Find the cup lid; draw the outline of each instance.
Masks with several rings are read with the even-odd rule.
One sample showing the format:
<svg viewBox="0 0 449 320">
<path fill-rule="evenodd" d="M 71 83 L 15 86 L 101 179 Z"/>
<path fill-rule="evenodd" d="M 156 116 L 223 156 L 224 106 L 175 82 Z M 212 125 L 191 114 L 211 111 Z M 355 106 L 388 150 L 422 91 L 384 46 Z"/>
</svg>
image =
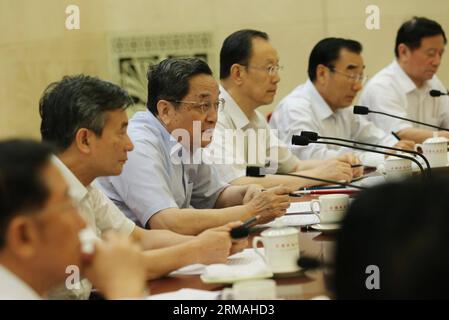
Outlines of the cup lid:
<svg viewBox="0 0 449 320">
<path fill-rule="evenodd" d="M 445 142 L 447 143 L 448 141 L 449 140 L 444 137 L 437 137 L 439 136 L 435 137 L 429 138 L 424 141 L 424 144 L 428 144 L 439 143 Z"/>
<path fill-rule="evenodd" d="M 272 237 L 285 236 L 289 235 L 298 234 L 299 232 L 296 228 L 290 227 L 286 227 L 279 218 L 275 220 L 275 222 L 274 227 L 263 231 L 261 234 L 264 237 Z"/>
</svg>

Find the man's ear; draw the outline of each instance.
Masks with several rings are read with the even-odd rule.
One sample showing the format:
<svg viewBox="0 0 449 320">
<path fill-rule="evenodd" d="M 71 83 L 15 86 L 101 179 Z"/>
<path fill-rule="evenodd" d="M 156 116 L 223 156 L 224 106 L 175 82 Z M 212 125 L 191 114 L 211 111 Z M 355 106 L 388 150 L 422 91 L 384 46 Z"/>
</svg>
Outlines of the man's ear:
<svg viewBox="0 0 449 320">
<path fill-rule="evenodd" d="M 233 64 L 230 69 L 230 74 L 229 76 L 235 84 L 240 85 L 243 83 L 243 79 L 242 74 L 243 76 L 242 68 L 244 68 L 244 66 L 237 64 Z"/>
<path fill-rule="evenodd" d="M 319 64 L 316 69 L 316 82 L 320 84 L 324 84 L 326 81 L 327 76 L 329 68 L 328 70 L 328 68 L 321 64 Z"/>
<path fill-rule="evenodd" d="M 85 154 L 89 154 L 91 151 L 91 145 L 93 138 L 94 133 L 90 130 L 85 128 L 80 128 L 77 132 L 75 136 L 75 143 L 77 147 L 81 152 Z"/>
<path fill-rule="evenodd" d="M 23 259 L 28 259 L 34 256 L 39 248 L 38 249 L 39 237 L 39 232 L 36 225 L 30 217 L 24 216 L 18 216 L 12 219 L 7 228 L 5 237 L 7 249 L 15 255 Z"/>
<path fill-rule="evenodd" d="M 175 111 L 174 107 L 169 101 L 163 100 L 159 100 L 157 103 L 158 116 L 165 126 L 168 126 L 173 121 L 174 115 L 174 111 Z"/>
<path fill-rule="evenodd" d="M 400 58 L 406 61 L 408 58 L 411 52 L 410 48 L 406 45 L 402 43 L 398 45 L 398 52 L 399 58 Z"/>
</svg>

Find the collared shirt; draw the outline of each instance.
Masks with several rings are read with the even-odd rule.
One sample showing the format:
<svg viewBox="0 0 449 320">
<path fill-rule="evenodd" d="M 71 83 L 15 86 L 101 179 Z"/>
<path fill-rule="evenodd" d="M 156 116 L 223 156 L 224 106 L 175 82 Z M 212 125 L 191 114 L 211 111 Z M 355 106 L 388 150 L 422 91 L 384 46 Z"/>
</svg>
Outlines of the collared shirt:
<svg viewBox="0 0 449 320">
<path fill-rule="evenodd" d="M 135 224 L 129 219 L 99 190 L 92 184 L 86 187 L 78 179 L 72 172 L 58 157 L 54 156 L 51 160 L 59 169 L 68 184 L 70 196 L 77 202 L 80 215 L 83 217 L 89 227 L 95 232 L 98 237 L 101 237 L 102 233 L 109 230 L 113 230 L 120 234 L 127 236 L 131 234 L 135 228 Z M 50 292 L 50 299 L 88 299 L 92 286 L 90 282 L 86 279 L 80 280 L 80 288 L 68 290 L 64 285 Z"/>
<path fill-rule="evenodd" d="M 18 277 L 11 271 L 4 266 L 0 265 L 0 300 L 40 300 L 42 299 L 31 287 Z"/>
<path fill-rule="evenodd" d="M 372 110 L 393 114 L 397 116 L 404 117 L 442 127 L 449 128 L 449 96 L 443 96 L 434 98 L 430 96 L 429 91 L 433 89 L 439 90 L 443 92 L 447 91 L 436 75 L 430 80 L 426 81 L 421 88 L 417 88 L 415 84 L 400 66 L 395 59 L 391 64 L 379 72 L 368 82 L 361 95 L 360 104 L 368 107 Z M 393 118 L 382 115 L 371 114 L 367 116 L 374 124 L 387 132 L 396 132 L 402 129 L 413 127 L 430 129 L 424 126 Z"/>
<path fill-rule="evenodd" d="M 214 165 L 220 173 L 221 177 L 229 182 L 235 179 L 246 175 L 246 166 L 268 166 L 273 173 L 289 173 L 293 171 L 300 161 L 293 155 L 285 144 L 278 140 L 276 130 L 272 130 L 269 126 L 265 118 L 259 111 L 255 110 L 254 116 L 250 119 L 244 113 L 232 97 L 223 87 L 220 87 L 220 95 L 225 101 L 225 105 L 223 110 L 219 112 L 217 124 L 214 131 L 212 142 L 208 148 L 210 155 L 214 161 Z"/>
<path fill-rule="evenodd" d="M 189 154 L 166 129 L 150 111 L 136 113 L 129 121 L 128 133 L 134 145 L 134 150 L 128 154 L 128 159 L 120 176 L 112 177 L 104 177 L 97 179 L 97 183 L 111 200 L 130 218 L 137 222 L 140 226 L 145 227 L 152 216 L 162 210 L 170 208 L 188 208 L 193 207 L 198 209 L 213 208 L 221 192 L 228 185 L 220 180 L 218 175 L 214 168 L 204 163 L 197 164 L 190 162 L 183 155 Z"/>
<path fill-rule="evenodd" d="M 328 159 L 342 154 L 346 152 L 354 152 L 360 156 L 362 163 L 375 166 L 384 161 L 383 155 L 365 152 L 360 152 L 347 148 L 329 145 L 319 144 L 312 144 L 300 147 L 291 145 L 291 139 L 292 135 L 300 135 L 302 130 L 316 132 L 321 136 L 334 137 L 355 140 L 362 142 L 389 146 L 393 146 L 396 142 L 394 137 L 381 130 L 361 116 L 353 114 L 353 107 L 344 108 L 333 112 L 329 106 L 319 93 L 311 81 L 309 79 L 306 83 L 299 86 L 283 99 L 274 111 L 270 121 L 271 126 L 279 130 L 279 137 L 286 143 L 290 144 L 292 152 L 301 159 Z"/>
</svg>

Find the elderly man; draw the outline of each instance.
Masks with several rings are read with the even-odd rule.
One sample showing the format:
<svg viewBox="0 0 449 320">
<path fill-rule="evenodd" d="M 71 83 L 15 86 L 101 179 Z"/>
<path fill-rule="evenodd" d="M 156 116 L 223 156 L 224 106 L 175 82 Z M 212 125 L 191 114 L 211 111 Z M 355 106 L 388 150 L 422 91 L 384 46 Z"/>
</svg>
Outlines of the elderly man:
<svg viewBox="0 0 449 320">
<path fill-rule="evenodd" d="M 9 140 L 0 143 L 0 300 L 33 300 L 45 298 L 52 288 L 64 282 L 70 274 L 66 273 L 69 267 L 76 268 L 86 275 L 107 298 L 140 298 L 144 296 L 145 280 L 145 269 L 139 247 L 132 243 L 130 238 L 121 238 L 109 232 L 102 242 L 97 243 L 93 254 L 82 253 L 79 234 L 87 225 L 79 214 L 76 206 L 69 194 L 69 188 L 59 170 L 51 161 L 52 149 L 37 142 L 25 140 Z"/>
<path fill-rule="evenodd" d="M 235 32 L 227 37 L 223 43 L 220 55 L 220 76 L 221 80 L 220 95 L 225 102 L 224 108 L 219 112 L 217 126 L 214 133 L 213 141 L 209 147 L 211 158 L 224 179 L 236 185 L 252 183 L 259 183 L 266 187 L 283 184 L 296 189 L 307 186 L 320 184 L 320 182 L 294 177 L 274 174 L 295 173 L 325 179 L 350 181 L 353 177 L 362 174 L 362 168 L 351 170 L 350 164 L 355 164 L 359 161 L 354 155 L 348 154 L 329 160 L 300 160 L 290 152 L 287 146 L 278 140 L 276 132 L 270 129 L 265 118 L 257 109 L 262 106 L 272 103 L 277 90 L 277 85 L 280 80 L 279 71 L 280 67 L 278 53 L 270 42 L 267 34 L 261 31 L 245 29 Z M 268 172 L 273 173 L 262 177 L 246 177 L 246 166 L 264 166 L 269 163 Z M 234 137 L 229 139 L 229 132 Z"/>
<path fill-rule="evenodd" d="M 397 32 L 395 48 L 396 59 L 388 66 L 375 75 L 368 83 L 361 95 L 361 103 L 373 110 L 388 113 L 437 126 L 449 128 L 449 100 L 448 96 L 431 97 L 429 93 L 432 89 L 446 93 L 447 90 L 436 75 L 439 66 L 444 52 L 447 40 L 443 29 L 437 22 L 421 17 L 416 17 L 404 23 Z M 406 121 L 375 114 L 369 114 L 368 118 L 377 126 L 388 132 L 396 132 L 400 138 L 411 140 L 420 143 L 435 134 L 449 138 L 449 132 L 432 130 L 428 127 L 411 123 Z"/>
<path fill-rule="evenodd" d="M 209 143 L 217 118 L 217 111 L 222 107 L 222 102 L 219 98 L 219 88 L 208 65 L 200 59 L 188 59 L 167 59 L 150 68 L 148 75 L 148 111 L 136 113 L 129 123 L 128 132 L 135 146 L 134 152 L 130 153 L 128 162 L 120 176 L 104 178 L 98 180 L 104 191 L 120 208 L 124 212 L 142 226 L 155 229 L 168 229 L 184 234 L 196 234 L 208 228 L 219 226 L 230 221 L 245 220 L 258 215 L 260 223 L 267 222 L 285 213 L 286 209 L 289 205 L 288 188 L 280 187 L 262 192 L 259 186 L 230 186 L 220 180 L 214 168 L 200 160 L 201 150 Z"/>
<path fill-rule="evenodd" d="M 139 227 L 129 219 L 99 190 L 93 184 L 94 179 L 101 176 L 120 174 L 133 145 L 126 132 L 128 121 L 126 109 L 131 103 L 129 95 L 119 87 L 111 83 L 92 77 L 80 75 L 65 78 L 58 82 L 51 84 L 45 91 L 40 101 L 41 133 L 44 141 L 54 144 L 57 148 L 57 155 L 53 159 L 54 164 L 60 169 L 69 184 L 71 194 L 79 205 L 80 213 L 98 237 L 108 230 L 113 230 L 122 235 L 138 239 L 144 250 L 144 261 L 148 279 L 157 278 L 186 265 L 194 263 L 206 264 L 224 262 L 229 254 L 247 245 L 245 240 L 232 244 L 228 231 L 239 222 L 204 232 L 196 237 L 180 235 L 168 230 L 148 230 Z M 80 290 L 66 292 L 65 288 L 60 292 L 55 293 L 54 297 L 87 298 L 90 291 L 90 284 L 86 281 L 82 281 Z"/>
<path fill-rule="evenodd" d="M 286 97 L 282 100 L 273 113 L 270 124 L 279 130 L 281 138 L 285 141 L 291 141 L 292 135 L 299 135 L 303 130 L 317 132 L 320 136 L 325 136 L 349 139 L 364 142 L 402 148 L 414 148 L 414 143 L 410 141 L 403 141 L 397 142 L 392 135 L 378 128 L 361 116 L 354 115 L 350 107 L 358 91 L 360 91 L 366 77 L 362 74 L 365 67 L 361 56 L 362 46 L 358 41 L 338 38 L 327 38 L 320 41 L 313 49 L 310 55 L 308 70 L 309 80 L 296 88 Z M 334 157 L 348 150 L 344 148 L 319 144 L 305 147 L 292 147 L 293 152 L 301 158 L 319 158 L 324 159 Z M 385 160 L 382 155 L 365 152 L 361 153 L 357 152 L 364 164 L 375 166 Z"/>
</svg>

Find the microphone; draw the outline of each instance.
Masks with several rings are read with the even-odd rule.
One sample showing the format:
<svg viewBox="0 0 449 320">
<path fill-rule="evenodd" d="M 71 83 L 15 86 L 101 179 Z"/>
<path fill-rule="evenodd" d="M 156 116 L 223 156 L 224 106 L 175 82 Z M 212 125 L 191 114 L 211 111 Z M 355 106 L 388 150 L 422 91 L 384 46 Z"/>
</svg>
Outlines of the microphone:
<svg viewBox="0 0 449 320">
<path fill-rule="evenodd" d="M 292 144 L 294 145 L 307 146 L 309 143 L 326 144 L 334 145 L 344 147 L 351 148 L 367 152 L 378 153 L 390 156 L 396 156 L 396 157 L 410 160 L 416 163 L 422 173 L 424 172 L 424 170 L 422 166 L 419 161 L 418 161 L 412 157 L 407 156 L 388 152 L 376 150 L 349 145 L 341 143 L 334 142 L 310 141 L 308 137 L 304 136 L 294 135 L 292 137 Z M 380 147 L 384 147 L 382 146 L 377 146 Z"/>
<path fill-rule="evenodd" d="M 323 261 L 321 261 L 317 258 L 315 258 L 308 256 L 301 255 L 299 259 L 297 261 L 297 265 L 302 269 L 316 269 L 324 267 L 333 267 L 333 263 L 327 263 Z"/>
<path fill-rule="evenodd" d="M 346 183 L 338 181 L 319 178 L 302 175 L 296 174 L 281 173 L 277 173 L 276 175 L 289 176 L 322 182 L 329 184 L 335 184 L 339 185 L 343 187 L 351 187 L 362 190 L 367 188 L 348 183 Z M 261 167 L 253 166 L 247 166 L 246 171 L 246 176 L 253 177 L 263 177 L 266 175 L 262 172 Z"/>
<path fill-rule="evenodd" d="M 424 161 L 428 170 L 428 174 L 430 177 L 431 173 L 431 168 L 427 158 L 422 154 L 416 151 L 405 150 L 393 147 L 378 145 L 351 140 L 339 138 L 319 136 L 318 133 L 309 131 L 302 131 L 300 136 L 304 136 L 306 137 L 311 141 L 317 141 L 318 139 L 322 139 L 340 141 L 344 142 L 351 143 L 379 148 L 379 147 L 384 149 L 391 150 L 408 153 L 417 156 L 421 157 Z"/>
<path fill-rule="evenodd" d="M 247 220 L 241 225 L 235 228 L 231 229 L 230 234 L 231 238 L 233 239 L 237 239 L 246 238 L 249 234 L 249 229 L 251 225 L 259 219 L 259 216 L 253 216 Z"/>
<path fill-rule="evenodd" d="M 449 91 L 445 93 L 438 90 L 432 89 L 434 90 L 430 90 L 429 94 L 431 95 L 429 96 L 435 97 L 439 97 L 443 95 L 449 95 Z"/>
<path fill-rule="evenodd" d="M 355 105 L 357 106 L 354 106 L 353 113 L 355 114 L 362 115 L 366 115 L 370 113 L 380 114 L 386 116 L 395 118 L 406 121 L 437 129 L 443 131 L 448 131 L 449 133 L 449 129 L 437 126 L 422 122 L 406 118 L 401 117 L 391 114 L 385 113 L 383 112 L 370 110 L 368 107 L 359 105 Z"/>
</svg>

